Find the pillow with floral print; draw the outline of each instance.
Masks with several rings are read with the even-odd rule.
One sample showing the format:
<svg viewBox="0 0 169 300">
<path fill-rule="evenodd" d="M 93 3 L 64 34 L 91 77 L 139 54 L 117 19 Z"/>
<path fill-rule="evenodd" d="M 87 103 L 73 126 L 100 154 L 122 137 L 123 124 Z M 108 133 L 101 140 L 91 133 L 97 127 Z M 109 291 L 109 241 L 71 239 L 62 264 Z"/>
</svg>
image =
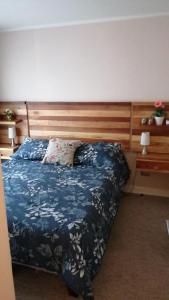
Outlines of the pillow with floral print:
<svg viewBox="0 0 169 300">
<path fill-rule="evenodd" d="M 74 160 L 74 164 L 81 165 L 99 166 L 103 166 L 112 165 L 113 159 L 118 157 L 119 158 L 122 154 L 121 145 L 117 143 L 101 142 L 96 142 L 94 143 L 83 143 L 77 150 L 75 154 Z"/>
<path fill-rule="evenodd" d="M 45 163 L 57 163 L 63 165 L 73 165 L 74 156 L 76 149 L 80 146 L 81 142 L 82 141 L 76 140 L 64 140 L 56 138 L 54 138 L 49 140 L 49 144 L 46 153 L 42 162 Z"/>
<path fill-rule="evenodd" d="M 124 184 L 124 183 L 128 178 L 130 173 L 127 161 L 121 148 L 121 145 L 117 143 L 100 142 L 97 142 L 93 143 L 85 143 L 81 144 L 79 148 L 77 150 L 74 157 L 74 165 L 80 165 L 91 166 L 104 169 L 111 170 L 117 176 L 119 185 L 121 188 Z"/>
</svg>

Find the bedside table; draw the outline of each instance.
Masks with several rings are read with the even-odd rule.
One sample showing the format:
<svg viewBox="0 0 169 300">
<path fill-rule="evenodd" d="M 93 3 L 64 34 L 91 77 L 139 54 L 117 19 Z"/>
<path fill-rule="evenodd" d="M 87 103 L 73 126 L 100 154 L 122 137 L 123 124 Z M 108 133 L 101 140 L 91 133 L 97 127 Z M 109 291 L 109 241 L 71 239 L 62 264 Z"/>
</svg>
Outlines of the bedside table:
<svg viewBox="0 0 169 300">
<path fill-rule="evenodd" d="M 140 171 L 152 173 L 152 172 L 157 173 L 169 173 L 169 154 L 161 154 L 155 153 L 151 153 L 146 155 L 137 154 L 136 161 L 136 170 L 140 170 Z"/>
<path fill-rule="evenodd" d="M 18 149 L 19 145 L 14 145 L 16 146 L 12 147 L 8 144 L 0 144 L 0 156 L 3 161 L 3 159 L 7 160 L 5 159 L 10 159 L 10 156 Z"/>
</svg>

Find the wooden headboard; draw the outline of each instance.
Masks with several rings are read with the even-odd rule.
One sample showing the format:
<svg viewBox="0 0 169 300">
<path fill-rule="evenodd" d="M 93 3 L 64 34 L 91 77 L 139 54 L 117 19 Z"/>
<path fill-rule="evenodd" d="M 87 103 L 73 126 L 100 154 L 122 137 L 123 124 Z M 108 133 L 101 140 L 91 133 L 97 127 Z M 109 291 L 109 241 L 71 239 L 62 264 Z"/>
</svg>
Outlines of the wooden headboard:
<svg viewBox="0 0 169 300">
<path fill-rule="evenodd" d="M 44 103 L 36 102 L 1 102 L 0 107 L 0 114 L 2 114 L 5 108 L 10 108 L 15 112 L 18 119 L 22 119 L 22 122 L 17 125 L 17 143 L 22 143 L 24 136 L 28 135 L 34 138 L 49 138 L 50 136 L 54 136 L 71 139 L 80 139 L 86 141 L 116 141 L 122 144 L 125 150 L 131 150 L 135 152 L 141 152 L 140 139 L 141 132 L 146 131 L 150 132 L 151 143 L 148 149 L 149 152 L 158 153 L 169 153 L 169 126 L 144 125 L 141 124 L 141 118 L 150 118 L 154 110 L 153 102 L 101 102 L 82 102 L 78 103 L 74 102 L 48 102 Z M 0 143 L 10 143 L 7 134 L 7 125 L 0 125 Z M 166 102 L 166 110 L 169 119 L 169 102 Z"/>
<path fill-rule="evenodd" d="M 148 146 L 148 151 L 151 153 L 165 153 L 169 154 L 169 126 L 164 125 L 160 126 L 154 125 L 156 124 L 148 125 L 142 125 L 141 122 L 141 118 L 150 118 L 152 115 L 154 111 L 154 106 L 152 102 L 138 102 L 136 103 L 132 103 L 132 113 L 131 128 L 132 132 L 131 139 L 131 150 L 137 152 L 141 152 L 140 139 L 141 132 L 147 131 L 150 132 L 150 146 Z M 169 117 L 169 102 L 165 102 L 165 110 L 167 113 L 168 119 Z"/>
<path fill-rule="evenodd" d="M 129 149 L 130 145 L 130 130 L 131 108 L 131 103 L 98 103 L 94 102 L 78 103 L 59 103 L 57 102 L 39 103 L 27 102 L 29 126 L 29 132 L 31 137 L 42 138 L 53 136 L 72 139 L 73 138 L 88 141 L 96 141 L 100 140 L 105 141 L 116 141 L 122 143 L 125 149 Z"/>
</svg>

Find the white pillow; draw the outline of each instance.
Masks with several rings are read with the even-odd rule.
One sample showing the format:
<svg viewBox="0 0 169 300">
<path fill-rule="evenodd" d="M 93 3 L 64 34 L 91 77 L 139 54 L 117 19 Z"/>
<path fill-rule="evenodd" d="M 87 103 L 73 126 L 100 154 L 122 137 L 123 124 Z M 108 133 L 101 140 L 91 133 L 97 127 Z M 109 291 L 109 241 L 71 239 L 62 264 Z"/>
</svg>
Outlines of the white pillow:
<svg viewBox="0 0 169 300">
<path fill-rule="evenodd" d="M 80 146 L 81 142 L 82 141 L 76 140 L 64 140 L 57 138 L 53 138 L 49 140 L 48 149 L 47 147 L 46 153 L 42 162 L 43 163 L 58 163 L 62 165 L 73 165 L 74 156 L 76 149 Z"/>
</svg>

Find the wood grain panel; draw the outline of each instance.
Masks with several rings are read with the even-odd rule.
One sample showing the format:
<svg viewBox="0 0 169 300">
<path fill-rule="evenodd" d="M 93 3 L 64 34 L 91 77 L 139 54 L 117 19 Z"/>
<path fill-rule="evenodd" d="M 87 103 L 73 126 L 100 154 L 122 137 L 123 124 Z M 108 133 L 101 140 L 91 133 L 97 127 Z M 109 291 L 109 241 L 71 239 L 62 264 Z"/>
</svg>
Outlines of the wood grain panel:
<svg viewBox="0 0 169 300">
<path fill-rule="evenodd" d="M 15 140 L 17 144 L 18 143 L 22 143 L 23 139 L 28 135 L 28 128 L 27 115 L 26 106 L 24 102 L 1 102 L 0 105 L 0 118 L 4 118 L 4 111 L 7 107 L 8 108 L 14 111 L 15 115 L 17 120 L 21 119 L 23 121 L 19 123 L 18 123 L 16 127 L 16 132 L 17 136 Z M 10 142 L 8 138 L 8 129 L 9 125 L 7 124 L 5 125 L 0 125 L 0 143 L 5 143 L 9 144 Z"/>
<path fill-rule="evenodd" d="M 29 109 L 34 110 L 67 110 L 68 108 L 69 107 L 74 110 L 104 110 L 110 109 L 119 110 L 123 109 L 128 111 L 128 107 L 129 103 L 127 102 L 120 102 L 120 108 L 119 106 L 119 102 L 78 102 L 74 103 L 70 102 L 45 102 L 41 103 L 33 102 L 29 102 Z"/>
<path fill-rule="evenodd" d="M 111 140 L 111 136 L 113 140 L 118 140 L 118 141 L 122 139 L 125 140 L 129 140 L 129 134 L 123 134 L 107 133 L 101 134 L 103 133 L 94 133 L 87 131 L 89 132 L 83 132 L 61 131 L 57 131 L 39 130 L 30 130 L 30 135 L 38 137 L 38 136 L 45 137 L 45 138 L 50 136 L 57 137 L 76 137 L 76 139 L 79 135 L 79 138 L 83 138 L 83 137 L 91 139 L 93 138 L 97 138 L 101 140 L 104 139 L 104 140 L 107 139 Z"/>
<path fill-rule="evenodd" d="M 30 134 L 31 137 L 39 137 L 44 138 L 54 136 L 65 138 L 73 138 L 88 141 L 116 141 L 122 143 L 127 150 L 130 144 L 130 127 L 131 107 L 130 103 L 95 103 L 91 102 L 81 103 L 39 103 L 27 102 L 28 111 Z"/>
<path fill-rule="evenodd" d="M 66 127 L 52 126 L 48 126 L 48 131 L 56 132 L 58 131 L 75 132 L 89 132 L 89 128 L 83 127 Z M 120 134 L 122 132 L 121 128 L 92 128 L 91 126 L 90 130 L 91 134 L 92 132 L 97 133 L 115 133 Z M 41 130 L 45 131 L 46 130 L 46 126 L 37 125 L 35 126 L 30 126 L 30 131 L 37 130 Z M 129 133 L 129 129 L 127 128 L 123 128 L 123 133 Z"/>
<path fill-rule="evenodd" d="M 160 162 L 154 161 L 156 162 L 151 161 L 147 161 L 141 162 L 143 161 L 137 161 L 136 166 L 137 169 L 144 171 L 158 172 L 161 171 L 163 173 L 169 173 L 169 162 Z"/>
<path fill-rule="evenodd" d="M 121 110 L 123 111 L 117 110 L 95 110 L 73 110 L 54 110 L 50 109 L 52 110 L 30 110 L 29 113 L 29 118 L 39 116 L 43 117 L 44 116 L 49 116 L 47 117 L 54 116 L 54 117 L 61 116 L 75 116 L 90 117 L 118 117 L 116 116 L 125 117 L 129 117 L 130 115 L 130 111 L 125 110 L 127 111 Z"/>
<path fill-rule="evenodd" d="M 36 119 L 34 115 L 32 118 L 29 115 L 29 120 L 35 121 L 36 120 L 47 120 L 68 121 L 93 121 L 98 122 L 103 121 L 103 122 L 107 121 L 114 122 L 129 122 L 130 124 L 130 117 L 97 117 L 97 116 L 93 118 L 94 117 L 79 117 L 77 112 L 77 115 L 75 116 L 57 116 L 57 119 L 56 116 L 37 116 L 36 114 Z"/>
<path fill-rule="evenodd" d="M 139 170 L 149 172 L 149 171 L 152 172 L 169 173 L 169 154 L 149 154 L 145 156 L 143 155 L 138 155 L 136 159 L 136 168 Z"/>
<path fill-rule="evenodd" d="M 156 126 L 154 122 L 153 125 L 142 125 L 141 122 L 141 118 L 146 117 L 148 118 L 152 116 L 155 109 L 154 108 L 154 103 L 152 102 L 143 103 L 137 102 L 139 103 L 132 103 L 132 126 L 131 130 L 132 134 L 131 139 L 131 147 L 132 151 L 135 151 L 140 152 L 141 150 L 140 140 L 141 132 L 146 132 L 146 131 L 150 132 L 150 146 L 148 146 L 148 151 L 151 153 L 169 153 L 169 126 L 165 125 L 165 124 L 161 126 Z M 169 102 L 165 102 L 165 109 L 167 113 L 168 118 L 169 116 Z"/>
<path fill-rule="evenodd" d="M 92 121 L 93 119 L 90 121 L 78 121 L 75 119 L 76 122 L 74 122 L 74 128 L 82 127 L 85 128 L 90 128 L 88 127 L 95 128 L 116 128 L 120 128 L 120 131 L 123 126 L 125 129 L 130 127 L 130 125 L 128 121 L 126 122 L 119 122 L 111 121 L 113 122 L 107 121 Z M 52 126 L 64 127 L 68 127 L 73 123 L 69 121 L 51 120 L 38 120 L 30 119 L 31 126 Z"/>
</svg>

